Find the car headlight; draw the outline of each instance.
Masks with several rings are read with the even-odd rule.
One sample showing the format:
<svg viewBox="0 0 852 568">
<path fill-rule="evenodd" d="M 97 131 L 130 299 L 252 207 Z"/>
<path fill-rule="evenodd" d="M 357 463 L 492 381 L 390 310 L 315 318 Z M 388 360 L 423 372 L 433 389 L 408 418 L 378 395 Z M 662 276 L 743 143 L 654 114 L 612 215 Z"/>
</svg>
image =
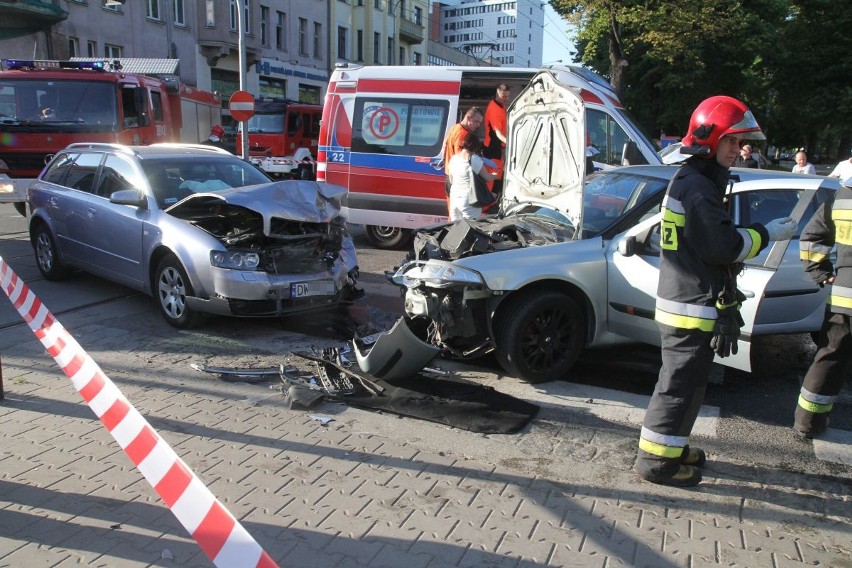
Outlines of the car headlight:
<svg viewBox="0 0 852 568">
<path fill-rule="evenodd" d="M 427 262 L 425 263 L 417 263 L 413 266 L 409 265 L 403 266 L 400 270 L 400 283 L 409 288 L 414 288 L 423 284 L 433 287 L 445 287 L 453 285 L 484 285 L 484 280 L 478 272 L 459 266 L 446 263 L 439 263 Z"/>
<path fill-rule="evenodd" d="M 256 270 L 260 263 L 260 258 L 257 252 L 239 251 L 211 251 L 210 256 L 210 261 L 212 266 L 226 269 L 249 270 Z"/>
</svg>

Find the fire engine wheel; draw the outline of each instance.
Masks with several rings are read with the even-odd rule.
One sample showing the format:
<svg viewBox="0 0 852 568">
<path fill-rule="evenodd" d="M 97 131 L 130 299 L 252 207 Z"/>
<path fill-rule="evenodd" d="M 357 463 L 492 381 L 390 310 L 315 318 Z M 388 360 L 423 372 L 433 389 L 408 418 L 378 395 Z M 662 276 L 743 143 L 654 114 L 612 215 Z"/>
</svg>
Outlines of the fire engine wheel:
<svg viewBox="0 0 852 568">
<path fill-rule="evenodd" d="M 410 237 L 410 231 L 396 227 L 367 225 L 365 228 L 367 240 L 379 249 L 396 249 L 407 243 Z"/>
<path fill-rule="evenodd" d="M 496 356 L 499 363 L 509 374 L 531 383 L 539 383 L 564 378 L 584 348 L 585 321 L 582 312 L 574 300 L 564 293 L 556 291 L 537 291 L 520 295 L 512 300 L 495 323 Z"/>
<path fill-rule="evenodd" d="M 55 241 L 47 226 L 42 224 L 35 229 L 32 236 L 32 243 L 34 250 L 37 266 L 39 271 L 45 279 L 55 281 L 67 279 L 72 270 L 61 262 L 55 243 Z"/>
<path fill-rule="evenodd" d="M 153 290 L 156 302 L 161 314 L 168 323 L 174 327 L 181 329 L 191 328 L 201 321 L 201 316 L 188 307 L 186 297 L 192 295 L 192 288 L 188 277 L 180 261 L 174 255 L 169 254 L 160 261 L 156 270 Z"/>
</svg>

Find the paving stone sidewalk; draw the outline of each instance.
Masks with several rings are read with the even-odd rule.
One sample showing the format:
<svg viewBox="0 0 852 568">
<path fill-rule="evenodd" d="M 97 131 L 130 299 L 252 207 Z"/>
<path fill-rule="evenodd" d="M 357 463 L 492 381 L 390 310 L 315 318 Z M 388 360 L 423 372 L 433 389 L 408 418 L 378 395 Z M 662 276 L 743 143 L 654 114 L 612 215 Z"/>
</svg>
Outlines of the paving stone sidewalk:
<svg viewBox="0 0 852 568">
<path fill-rule="evenodd" d="M 119 388 L 269 554 L 283 567 L 505 567 L 559 566 L 608 568 L 617 566 L 674 567 L 732 566 L 777 568 L 799 566 L 852 567 L 852 468 L 837 465 L 832 475 L 805 475 L 712 456 L 702 485 L 695 489 L 666 488 L 639 482 L 632 472 L 636 429 L 611 423 L 579 424 L 557 409 L 545 408 L 527 429 L 516 435 L 479 435 L 426 422 L 326 403 L 310 411 L 291 411 L 277 383 L 233 384 L 190 369 L 190 362 L 236 366 L 262 366 L 281 363 L 280 352 L 263 352 L 202 335 L 177 335 L 148 310 L 137 318 L 90 321 L 84 313 L 64 315 L 62 322 Z M 209 566 L 213 565 L 166 508 L 25 327 L 4 329 L 0 342 L 6 399 L 0 402 L 0 566 Z M 292 336 L 294 348 L 317 340 Z M 326 425 L 311 416 L 332 418 Z"/>
</svg>

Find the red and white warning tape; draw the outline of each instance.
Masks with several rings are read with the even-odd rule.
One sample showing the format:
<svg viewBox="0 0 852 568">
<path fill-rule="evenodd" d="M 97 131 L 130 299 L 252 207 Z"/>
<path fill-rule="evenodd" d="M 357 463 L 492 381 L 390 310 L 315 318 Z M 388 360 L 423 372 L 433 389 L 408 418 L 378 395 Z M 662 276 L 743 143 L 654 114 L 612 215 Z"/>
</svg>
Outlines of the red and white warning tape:
<svg viewBox="0 0 852 568">
<path fill-rule="evenodd" d="M 147 422 L 92 359 L 54 317 L 0 256 L 0 285 L 16 309 L 98 418 L 183 526 L 218 568 L 274 568 L 278 565 L 260 546 Z"/>
</svg>

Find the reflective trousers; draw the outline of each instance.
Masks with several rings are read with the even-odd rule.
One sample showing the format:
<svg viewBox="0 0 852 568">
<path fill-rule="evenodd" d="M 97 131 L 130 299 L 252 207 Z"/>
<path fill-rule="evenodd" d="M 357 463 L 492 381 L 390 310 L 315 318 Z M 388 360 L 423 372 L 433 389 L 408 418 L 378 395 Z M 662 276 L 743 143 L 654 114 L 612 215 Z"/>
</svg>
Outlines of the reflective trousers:
<svg viewBox="0 0 852 568">
<path fill-rule="evenodd" d="M 836 313 L 828 313 L 824 321 L 817 344 L 818 349 L 814 359 L 805 376 L 796 409 L 795 418 L 796 429 L 807 432 L 815 426 L 818 430 L 825 427 L 825 419 L 831 411 L 836 398 L 843 386 L 846 375 L 845 371 L 852 357 L 852 316 Z"/>
<path fill-rule="evenodd" d="M 642 475 L 669 476 L 677 472 L 681 462 L 681 457 L 689 441 L 689 436 L 703 402 L 714 355 L 710 345 L 712 333 L 697 331 L 676 331 L 666 326 L 661 326 L 662 354 L 662 365 L 657 382 L 646 412 L 640 437 L 636 471 Z"/>
</svg>

